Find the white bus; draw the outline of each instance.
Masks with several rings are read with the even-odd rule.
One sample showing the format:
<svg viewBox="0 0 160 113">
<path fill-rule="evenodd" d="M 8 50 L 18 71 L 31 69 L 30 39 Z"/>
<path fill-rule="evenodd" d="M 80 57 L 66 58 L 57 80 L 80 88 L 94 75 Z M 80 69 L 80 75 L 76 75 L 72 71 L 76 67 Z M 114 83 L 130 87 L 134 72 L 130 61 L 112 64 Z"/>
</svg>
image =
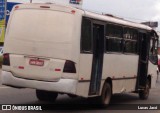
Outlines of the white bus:
<svg viewBox="0 0 160 113">
<path fill-rule="evenodd" d="M 131 92 L 138 93 L 141 99 L 147 99 L 149 94 L 149 89 L 155 86 L 156 80 L 157 58 L 157 41 L 158 37 L 155 31 L 151 28 L 145 25 L 140 24 L 109 16 L 94 13 L 86 11 L 73 7 L 54 4 L 21 4 L 15 6 L 12 10 L 6 32 L 4 48 L 4 55 L 2 77 L 2 83 L 5 85 L 20 88 L 31 88 L 36 89 L 36 95 L 39 100 L 50 100 L 54 101 L 57 97 L 57 95 L 63 93 L 71 96 L 75 95 L 83 97 L 95 97 L 102 105 L 107 106 L 109 103 L 111 96 L 116 93 Z"/>
</svg>

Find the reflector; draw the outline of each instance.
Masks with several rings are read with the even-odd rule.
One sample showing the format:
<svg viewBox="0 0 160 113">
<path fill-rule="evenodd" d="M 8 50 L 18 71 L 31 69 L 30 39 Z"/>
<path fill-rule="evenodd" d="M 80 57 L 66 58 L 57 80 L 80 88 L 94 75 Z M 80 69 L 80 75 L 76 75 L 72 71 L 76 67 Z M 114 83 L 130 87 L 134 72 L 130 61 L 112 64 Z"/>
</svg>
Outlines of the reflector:
<svg viewBox="0 0 160 113">
<path fill-rule="evenodd" d="M 40 8 L 51 8 L 48 6 L 40 6 Z"/>
</svg>

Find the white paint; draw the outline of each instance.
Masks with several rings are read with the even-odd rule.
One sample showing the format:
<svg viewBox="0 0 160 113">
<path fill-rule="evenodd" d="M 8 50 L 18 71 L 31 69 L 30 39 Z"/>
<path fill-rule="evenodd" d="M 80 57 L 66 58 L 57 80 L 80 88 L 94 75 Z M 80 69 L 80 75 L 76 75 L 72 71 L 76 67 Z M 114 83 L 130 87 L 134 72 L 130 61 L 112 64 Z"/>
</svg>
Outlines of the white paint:
<svg viewBox="0 0 160 113">
<path fill-rule="evenodd" d="M 151 88 L 155 88 L 156 87 L 156 83 L 157 77 L 158 76 L 157 73 L 157 65 L 153 65 L 149 60 L 148 69 L 148 75 L 151 75 Z"/>
<path fill-rule="evenodd" d="M 61 79 L 60 81 L 56 82 L 47 82 L 43 81 L 31 80 L 20 78 L 14 77 L 12 74 L 12 73 L 4 71 L 2 71 L 2 82 L 5 86 L 5 84 L 16 86 L 29 88 L 38 89 L 50 91 L 55 91 L 64 93 L 68 93 L 75 94 L 76 92 L 77 80 L 69 79 Z"/>
<path fill-rule="evenodd" d="M 114 76 L 116 78 L 123 78 L 123 76 L 128 77 L 135 77 L 133 76 L 137 75 L 138 68 L 138 64 L 139 56 L 137 55 L 132 55 L 116 54 L 104 54 L 103 67 L 103 77 L 101 78 L 106 79 L 106 77 L 112 77 Z"/>
<path fill-rule="evenodd" d="M 43 58 L 39 59 L 44 61 L 44 65 L 43 66 L 39 66 L 31 65 L 29 64 L 30 60 L 30 59 L 34 59 L 36 58 L 28 57 L 27 57 L 23 55 L 10 55 L 11 71 L 15 74 L 14 76 L 22 78 L 26 78 L 39 80 L 50 81 L 59 81 L 63 73 L 63 68 L 65 61 L 66 60 L 52 59 L 54 58 L 50 59 L 52 58 L 49 59 Z M 17 67 L 22 66 L 24 67 L 24 69 L 20 69 Z M 55 71 L 55 69 L 59 69 L 62 71 Z"/>
<path fill-rule="evenodd" d="M 99 20 L 111 22 L 124 25 L 134 27 L 143 29 L 148 30 L 150 30 L 153 29 L 145 25 L 133 22 L 121 19 L 113 18 L 114 17 L 105 16 L 101 14 L 97 14 L 92 12 L 86 11 L 85 12 L 85 16 L 97 19 Z"/>
<path fill-rule="evenodd" d="M 48 57 L 51 57 L 65 59 L 70 58 L 71 55 L 72 41 L 73 36 L 74 32 L 75 16 L 71 14 L 66 13 L 62 12 L 46 10 L 17 10 L 11 18 L 11 24 L 9 24 L 8 29 L 9 29 L 6 34 L 7 39 L 6 40 L 6 44 L 7 48 L 5 48 L 7 52 L 15 51 L 15 53 L 20 53 L 34 55 L 43 56 L 48 55 Z M 54 50 L 54 52 L 48 51 L 46 50 Z M 14 45 L 14 48 L 10 47 Z M 66 19 L 61 19 L 61 18 L 65 18 Z M 31 16 L 31 18 L 27 17 Z M 57 30 L 57 26 L 59 26 L 58 28 Z"/>
<path fill-rule="evenodd" d="M 12 87 L 1 86 L 3 87 L 0 87 L 0 89 L 7 89 Z"/>
<path fill-rule="evenodd" d="M 45 4 L 51 8 L 49 10 L 40 8 L 40 4 L 32 4 L 28 5 L 20 5 L 20 9 L 21 8 L 25 10 L 15 10 L 11 15 L 7 30 L 4 51 L 6 53 L 15 53 L 10 55 L 11 66 L 3 66 L 3 70 L 10 71 L 14 74 L 14 76 L 9 72 L 4 72 L 2 75 L 2 80 L 3 84 L 13 85 L 18 86 L 25 87 L 62 92 L 75 94 L 81 96 L 87 97 L 89 89 L 90 82 L 83 83 L 79 83 L 78 80 L 90 80 L 91 76 L 92 62 L 92 55 L 82 54 L 80 56 L 80 47 L 81 25 L 81 20 L 83 16 L 94 18 L 99 20 L 122 24 L 123 25 L 135 27 L 147 30 L 152 30 L 151 28 L 144 25 L 139 24 L 123 20 L 102 15 L 89 12 L 66 6 L 51 4 Z M 104 54 L 104 59 L 102 77 L 103 81 L 108 77 L 123 78 L 123 76 L 128 77 L 133 77 L 137 75 L 138 67 L 138 62 L 139 58 L 138 55 L 112 54 Z M 128 92 L 134 90 L 136 82 L 135 78 L 134 80 L 121 80 L 113 81 L 113 93 L 121 93 L 123 90 Z M 77 73 L 68 75 L 69 74 L 63 74 L 63 69 L 65 60 L 70 60 L 75 62 Z M 30 56 L 34 56 L 45 60 L 45 65 L 42 67 L 33 66 L 29 65 Z M 55 67 L 61 68 L 61 72 L 57 73 L 53 71 Z M 61 12 L 66 13 L 65 16 L 54 16 Z M 28 12 L 24 9 L 41 9 L 41 11 L 34 10 L 30 10 L 31 12 Z M 25 17 L 23 11 L 32 19 L 28 22 L 28 18 Z M 18 66 L 24 66 L 24 71 L 17 68 Z M 70 13 L 73 9 L 76 13 L 74 14 Z M 35 17 L 33 12 L 35 11 L 38 13 L 35 13 L 37 17 Z M 104 81 L 101 84 L 101 91 L 103 86 Z M 61 24 L 65 21 L 69 21 L 65 24 Z M 33 80 L 21 79 L 23 78 L 28 78 Z M 25 26 L 25 30 L 20 26 Z M 19 13 L 19 15 L 15 16 L 16 13 Z M 44 82 L 46 81 L 53 81 L 51 82 Z M 41 81 L 35 81 L 37 80 L 43 80 Z M 42 23 L 43 21 L 42 25 L 38 25 Z M 50 24 L 55 24 L 51 26 Z M 15 25 L 20 24 L 17 26 Z"/>
<path fill-rule="evenodd" d="M 83 0 L 83 4 L 75 7 L 78 7 L 89 10 L 95 11 L 106 14 L 111 14 L 127 19 L 138 22 L 151 21 L 158 21 L 159 23 L 160 18 L 159 13 L 160 15 L 160 1 L 158 0 L 140 0 L 142 1 L 136 0 L 101 0 L 102 1 L 96 0 Z M 42 3 L 49 2 L 65 4 L 69 5 L 69 0 L 31 0 L 35 3 Z M 6 1 L 13 2 L 28 3 L 31 1 L 29 0 L 8 0 Z M 160 31 L 160 28 L 158 28 L 159 29 Z"/>
<path fill-rule="evenodd" d="M 29 3 L 31 1 L 29 0 L 7 0 L 7 2 L 11 2 L 20 3 Z"/>
<path fill-rule="evenodd" d="M 93 59 L 92 61 L 93 55 L 91 54 L 80 54 L 80 58 L 79 65 L 80 65 L 79 72 L 79 80 L 90 80 L 91 78 L 92 64 Z"/>
<path fill-rule="evenodd" d="M 80 4 L 74 4 L 70 3 L 70 0 L 32 0 L 32 3 L 53 3 L 60 4 L 69 5 L 75 7 L 82 8 L 83 2 L 83 0 L 81 0 Z M 30 3 L 31 0 L 7 0 L 7 2 L 11 2 L 20 3 Z"/>
</svg>

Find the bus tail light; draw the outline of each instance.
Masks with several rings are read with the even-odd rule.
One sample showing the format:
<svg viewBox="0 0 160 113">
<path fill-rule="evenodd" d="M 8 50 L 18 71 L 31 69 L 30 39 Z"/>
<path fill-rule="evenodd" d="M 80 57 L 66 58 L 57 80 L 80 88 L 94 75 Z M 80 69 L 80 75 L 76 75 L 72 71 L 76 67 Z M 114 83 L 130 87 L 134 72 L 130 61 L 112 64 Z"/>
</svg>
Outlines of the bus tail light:
<svg viewBox="0 0 160 113">
<path fill-rule="evenodd" d="M 19 9 L 19 6 L 15 6 L 15 10 Z"/>
<path fill-rule="evenodd" d="M 77 12 L 74 10 L 72 10 L 71 13 L 74 14 Z"/>
<path fill-rule="evenodd" d="M 40 6 L 40 8 L 50 8 L 50 6 Z"/>
<path fill-rule="evenodd" d="M 75 63 L 71 61 L 67 60 L 66 60 L 63 71 L 65 73 L 76 73 Z"/>
<path fill-rule="evenodd" d="M 160 58 L 158 61 L 158 65 L 160 65 Z"/>
<path fill-rule="evenodd" d="M 10 66 L 10 58 L 8 53 L 4 53 L 6 54 L 3 54 L 3 65 Z"/>
</svg>

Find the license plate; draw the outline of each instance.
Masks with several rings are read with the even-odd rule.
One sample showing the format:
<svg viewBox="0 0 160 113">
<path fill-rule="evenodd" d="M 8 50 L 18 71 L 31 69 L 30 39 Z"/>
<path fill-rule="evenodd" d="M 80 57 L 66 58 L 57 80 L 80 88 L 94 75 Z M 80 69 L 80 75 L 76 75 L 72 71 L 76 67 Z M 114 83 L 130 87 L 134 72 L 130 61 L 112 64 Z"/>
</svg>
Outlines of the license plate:
<svg viewBox="0 0 160 113">
<path fill-rule="evenodd" d="M 43 66 L 44 65 L 44 61 L 42 60 L 34 59 L 30 59 L 29 64 L 32 65 L 39 66 Z"/>
</svg>

